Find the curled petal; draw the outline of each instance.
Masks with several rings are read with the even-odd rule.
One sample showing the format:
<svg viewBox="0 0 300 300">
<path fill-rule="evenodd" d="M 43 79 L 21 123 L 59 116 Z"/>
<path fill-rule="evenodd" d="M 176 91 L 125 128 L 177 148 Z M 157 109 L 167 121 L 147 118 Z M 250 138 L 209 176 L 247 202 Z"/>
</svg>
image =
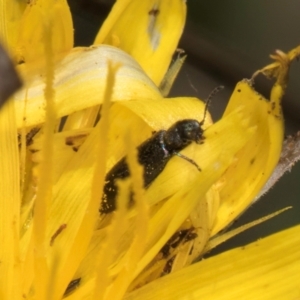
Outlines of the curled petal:
<svg viewBox="0 0 300 300">
<path fill-rule="evenodd" d="M 108 67 L 107 64 L 108 59 L 121 64 L 122 66 L 116 76 L 116 83 L 113 96 L 111 101 L 119 101 L 131 99 L 162 99 L 159 91 L 134 60 L 127 54 L 113 47 L 103 46 L 88 48 L 76 48 L 56 64 L 55 75 L 53 86 L 56 92 L 55 97 L 55 104 L 57 117 L 65 116 L 77 111 L 103 103 L 103 98 Z M 44 78 L 43 65 L 37 66 L 23 64 L 19 69 L 25 81 L 25 87 L 18 92 L 14 97 L 16 109 L 17 124 L 19 128 L 25 124 L 27 126 L 32 126 L 43 123 L 45 119 L 45 102 L 43 94 L 44 84 Z M 26 121 L 23 120 L 24 106 L 25 106 Z"/>
</svg>

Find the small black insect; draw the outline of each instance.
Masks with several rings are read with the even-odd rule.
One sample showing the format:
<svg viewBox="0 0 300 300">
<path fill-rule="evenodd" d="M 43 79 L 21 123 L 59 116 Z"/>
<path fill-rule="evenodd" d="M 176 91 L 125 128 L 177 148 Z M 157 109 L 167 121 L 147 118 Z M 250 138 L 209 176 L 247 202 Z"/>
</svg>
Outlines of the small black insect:
<svg viewBox="0 0 300 300">
<path fill-rule="evenodd" d="M 180 231 L 175 232 L 171 238 L 168 241 L 162 248 L 160 251 L 164 258 L 168 258 L 171 254 L 174 249 L 178 247 L 181 243 L 183 244 L 189 241 L 194 239 L 198 236 L 193 227 L 192 228 L 179 230 Z"/>
<path fill-rule="evenodd" d="M 78 288 L 80 284 L 81 278 L 77 278 L 77 279 L 72 280 L 67 287 L 65 291 L 64 296 L 67 296 L 71 294 L 74 290 Z"/>
<path fill-rule="evenodd" d="M 213 95 L 223 87 L 217 87 L 212 92 L 207 100 L 203 118 L 200 122 L 194 119 L 186 119 L 177 122 L 167 130 L 161 130 L 157 132 L 150 138 L 143 143 L 138 148 L 138 160 L 141 165 L 144 166 L 144 172 L 143 176 L 144 182 L 144 188 L 148 188 L 149 186 L 163 170 L 172 156 L 176 155 L 186 160 L 195 166 L 200 171 L 201 171 L 200 167 L 191 159 L 183 155 L 179 152 L 193 142 L 200 144 L 204 141 L 202 125 L 204 124 L 209 102 Z M 105 181 L 100 212 L 106 214 L 116 210 L 116 201 L 118 190 L 116 183 L 116 179 L 124 179 L 130 176 L 129 168 L 125 156 L 110 170 L 106 176 Z"/>
<path fill-rule="evenodd" d="M 161 276 L 163 276 L 170 273 L 172 269 L 174 260 L 175 259 L 174 250 L 180 246 L 180 244 L 184 244 L 189 241 L 193 240 L 198 237 L 194 227 L 192 227 L 188 229 L 182 229 L 174 233 L 173 235 L 164 246 L 160 251 L 164 259 L 168 259 L 163 270 L 161 274 Z"/>
<path fill-rule="evenodd" d="M 33 139 L 40 130 L 40 128 L 39 127 L 35 127 L 31 129 L 26 135 L 26 146 L 29 146 L 33 144 Z M 20 147 L 21 145 L 21 134 L 18 134 L 18 143 Z"/>
</svg>

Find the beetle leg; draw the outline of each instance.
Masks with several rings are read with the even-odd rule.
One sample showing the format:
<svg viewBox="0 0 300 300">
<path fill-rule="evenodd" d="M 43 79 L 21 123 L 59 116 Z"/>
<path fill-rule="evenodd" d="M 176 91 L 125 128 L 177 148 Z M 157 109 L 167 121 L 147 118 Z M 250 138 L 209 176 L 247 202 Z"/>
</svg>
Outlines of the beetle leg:
<svg viewBox="0 0 300 300">
<path fill-rule="evenodd" d="M 188 157 L 178 152 L 174 152 L 173 154 L 179 157 L 184 159 L 194 165 L 198 170 L 199 171 L 201 172 L 201 168 L 199 166 L 195 161 Z"/>
</svg>

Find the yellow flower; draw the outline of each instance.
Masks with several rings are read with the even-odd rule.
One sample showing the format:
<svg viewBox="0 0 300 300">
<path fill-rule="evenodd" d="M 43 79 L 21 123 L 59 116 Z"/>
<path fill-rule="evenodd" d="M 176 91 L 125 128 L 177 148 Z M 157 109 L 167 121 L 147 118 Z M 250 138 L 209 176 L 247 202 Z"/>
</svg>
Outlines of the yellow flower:
<svg viewBox="0 0 300 300">
<path fill-rule="evenodd" d="M 187 4 L 182 0 L 163 0 L 157 1 L 119 0 L 96 37 L 95 45 L 89 48 L 73 48 L 71 16 L 66 1 L 37 0 L 26 3 L 18 1 L 2 1 L 0 13 L 0 36 L 16 64 L 25 85 L 0 110 L 0 164 L 1 176 L 0 193 L 0 236 L 2 243 L 0 250 L 0 299 L 9 299 L 127 299 L 205 297 L 225 295 L 222 288 L 232 283 L 234 271 L 252 268 L 252 261 L 261 259 L 252 245 L 244 251 L 236 250 L 183 269 L 217 240 L 209 240 L 244 210 L 258 193 L 272 172 L 279 158 L 283 136 L 283 121 L 280 102 L 285 89 L 289 62 L 299 53 L 299 49 L 286 55 L 278 51 L 274 58 L 276 62 L 260 71 L 276 78 L 269 102 L 253 90 L 251 80 L 238 83 L 223 117 L 219 122 L 212 124 L 208 115 L 203 121 L 205 106 L 199 99 L 189 98 L 164 99 L 158 87 L 163 80 L 184 25 Z M 203 126 L 205 139 L 202 144 L 191 143 L 179 153 L 189 158 L 189 162 L 179 157 L 172 157 L 163 172 L 144 191 L 143 184 L 143 169 L 137 162 L 137 146 L 151 137 L 153 131 L 166 130 L 183 118 L 197 120 Z M 132 178 L 120 182 L 116 212 L 99 214 L 106 173 L 126 154 Z M 277 261 L 280 254 L 298 243 L 295 228 L 262 241 L 260 245 L 265 256 L 266 243 L 274 243 L 286 236 L 292 237 L 269 255 Z M 213 275 L 219 270 L 215 266 L 228 265 L 229 255 L 240 258 L 236 268 L 228 268 L 223 277 Z M 131 188 L 134 195 L 134 206 L 128 209 L 127 204 Z M 249 253 L 253 260 L 243 262 L 241 252 Z M 289 272 L 293 260 L 289 259 L 282 270 Z M 158 280 L 162 274 L 182 270 Z M 293 259 L 299 259 L 299 251 L 295 248 Z M 250 290 L 253 275 L 259 279 L 256 268 L 249 283 Z M 272 282 L 269 275 L 265 282 Z M 219 283 L 221 288 L 213 289 Z"/>
</svg>

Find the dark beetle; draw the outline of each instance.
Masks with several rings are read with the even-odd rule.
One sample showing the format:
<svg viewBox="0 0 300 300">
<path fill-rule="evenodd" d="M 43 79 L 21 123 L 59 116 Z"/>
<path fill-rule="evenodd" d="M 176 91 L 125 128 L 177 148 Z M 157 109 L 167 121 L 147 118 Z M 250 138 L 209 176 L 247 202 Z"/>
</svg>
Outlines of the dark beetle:
<svg viewBox="0 0 300 300">
<path fill-rule="evenodd" d="M 163 258 L 168 258 L 172 254 L 172 250 L 173 250 L 178 247 L 181 243 L 183 244 L 194 239 L 198 236 L 196 232 L 194 232 L 195 228 L 192 227 L 187 229 L 182 229 L 174 233 L 173 235 L 168 241 L 162 248 L 160 251 L 161 255 L 162 253 Z"/>
<path fill-rule="evenodd" d="M 195 162 L 179 153 L 182 150 L 194 141 L 199 144 L 203 141 L 203 131 L 202 127 L 203 122 L 191 119 L 186 119 L 177 122 L 167 130 L 162 130 L 157 132 L 150 138 L 143 143 L 138 148 L 138 160 L 140 164 L 144 166 L 144 187 L 147 188 L 163 170 L 170 159 L 173 155 L 177 155 L 187 160 L 196 166 L 200 170 L 198 166 Z M 130 176 L 128 165 L 126 161 L 126 157 L 124 157 L 112 168 L 106 176 L 102 200 L 102 206 L 100 210 L 101 213 L 109 213 L 115 210 L 116 206 L 116 199 L 118 190 L 114 180 L 119 179 L 124 179 Z"/>
<path fill-rule="evenodd" d="M 167 130 L 161 130 L 157 132 L 150 138 L 143 143 L 138 148 L 138 161 L 144 168 L 144 188 L 148 188 L 149 186 L 163 170 L 172 156 L 176 155 L 186 160 L 196 166 L 199 171 L 202 171 L 197 164 L 191 159 L 183 155 L 178 153 L 194 141 L 198 144 L 202 143 L 204 139 L 202 126 L 204 122 L 208 106 L 209 101 L 213 95 L 223 87 L 218 87 L 213 90 L 209 97 L 205 108 L 203 120 L 200 122 L 194 119 L 186 119 L 177 122 Z M 104 214 L 110 213 L 116 209 L 116 201 L 118 190 L 116 183 L 116 179 L 124 179 L 130 177 L 130 172 L 126 161 L 126 157 L 124 157 L 110 170 L 105 179 L 105 185 L 103 191 L 102 202 L 100 212 Z"/>
</svg>

